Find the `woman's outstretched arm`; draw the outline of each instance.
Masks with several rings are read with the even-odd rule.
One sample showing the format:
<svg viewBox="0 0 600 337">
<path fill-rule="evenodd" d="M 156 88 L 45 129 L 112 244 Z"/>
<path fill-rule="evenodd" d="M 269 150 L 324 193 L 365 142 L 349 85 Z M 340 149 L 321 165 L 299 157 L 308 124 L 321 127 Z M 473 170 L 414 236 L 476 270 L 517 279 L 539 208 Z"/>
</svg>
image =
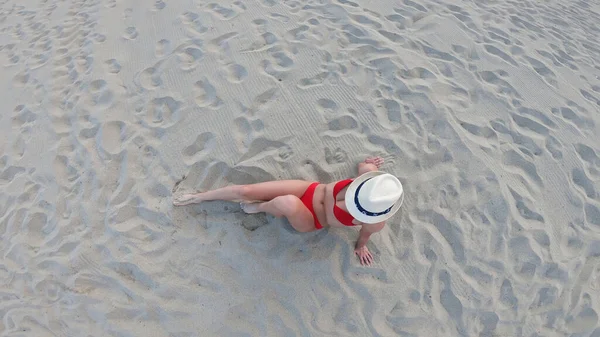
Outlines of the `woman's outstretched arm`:
<svg viewBox="0 0 600 337">
<path fill-rule="evenodd" d="M 356 243 L 355 248 L 355 253 L 359 258 L 361 264 L 366 265 L 371 265 L 373 261 L 373 258 L 366 245 L 369 239 L 372 234 L 378 232 L 385 226 L 385 222 L 379 222 L 381 223 L 370 224 L 366 224 L 362 225 L 359 233 L 359 237 Z"/>
</svg>

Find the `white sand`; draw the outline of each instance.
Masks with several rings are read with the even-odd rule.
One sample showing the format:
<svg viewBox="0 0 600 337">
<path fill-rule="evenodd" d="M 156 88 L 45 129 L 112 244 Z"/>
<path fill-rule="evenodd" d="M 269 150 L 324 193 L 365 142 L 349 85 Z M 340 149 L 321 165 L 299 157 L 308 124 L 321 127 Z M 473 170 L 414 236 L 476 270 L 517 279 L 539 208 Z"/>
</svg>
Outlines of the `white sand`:
<svg viewBox="0 0 600 337">
<path fill-rule="evenodd" d="M 600 7 L 597 1 L 310 0 L 168 1 L 100 0 L 74 1 L 0 0 L 0 318 L 1 336 L 599 336 L 600 248 Z M 329 181 L 355 175 L 355 164 L 369 154 L 382 154 L 387 160 L 384 170 L 400 176 L 408 193 L 402 211 L 369 245 L 377 261 L 373 267 L 362 267 L 352 253 L 356 231 L 339 229 L 297 235 L 285 221 L 259 215 L 246 217 L 234 203 L 215 202 L 193 207 L 173 208 L 173 194 L 235 184 L 290 178 Z"/>
</svg>

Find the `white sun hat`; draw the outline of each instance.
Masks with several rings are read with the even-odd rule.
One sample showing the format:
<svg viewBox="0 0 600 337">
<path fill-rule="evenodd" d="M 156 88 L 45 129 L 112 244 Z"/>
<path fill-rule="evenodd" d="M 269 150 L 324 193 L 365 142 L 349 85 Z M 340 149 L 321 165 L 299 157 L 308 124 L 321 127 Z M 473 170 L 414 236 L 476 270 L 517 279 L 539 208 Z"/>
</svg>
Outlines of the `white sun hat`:
<svg viewBox="0 0 600 337">
<path fill-rule="evenodd" d="M 364 174 L 355 179 L 348 187 L 345 194 L 345 202 L 348 212 L 357 220 L 364 223 L 376 223 L 384 221 L 392 217 L 400 208 L 403 202 L 404 196 L 403 186 L 399 180 L 393 175 L 379 171 L 372 171 Z"/>
</svg>

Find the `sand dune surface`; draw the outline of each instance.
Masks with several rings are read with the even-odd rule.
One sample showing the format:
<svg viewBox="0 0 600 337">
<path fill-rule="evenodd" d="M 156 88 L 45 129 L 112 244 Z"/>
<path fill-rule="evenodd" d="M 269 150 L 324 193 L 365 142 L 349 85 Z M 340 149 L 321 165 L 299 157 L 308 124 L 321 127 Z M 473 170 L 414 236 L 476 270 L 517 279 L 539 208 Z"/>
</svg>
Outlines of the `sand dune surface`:
<svg viewBox="0 0 600 337">
<path fill-rule="evenodd" d="M 0 0 L 0 336 L 600 336 L 598 315 L 600 305 L 600 4 L 594 1 L 318 0 L 133 1 L 129 0 Z M 352 252 L 357 233 L 354 229 L 334 229 L 298 235 L 285 220 L 263 215 L 245 215 L 235 203 L 217 202 L 174 208 L 173 197 L 187 192 L 279 179 L 302 179 L 329 182 L 356 175 L 356 164 L 368 155 L 382 155 L 386 161 L 383 170 L 399 176 L 407 192 L 403 208 L 369 244 L 376 264 L 362 267 Z"/>
</svg>

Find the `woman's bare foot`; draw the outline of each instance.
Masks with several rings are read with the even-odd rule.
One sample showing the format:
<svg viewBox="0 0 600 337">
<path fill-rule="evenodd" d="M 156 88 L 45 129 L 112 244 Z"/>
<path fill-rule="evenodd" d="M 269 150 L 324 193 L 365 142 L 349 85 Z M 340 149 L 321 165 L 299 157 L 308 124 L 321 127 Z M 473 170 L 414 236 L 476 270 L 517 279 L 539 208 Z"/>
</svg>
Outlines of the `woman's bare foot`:
<svg viewBox="0 0 600 337">
<path fill-rule="evenodd" d="M 253 214 L 261 212 L 259 209 L 259 205 L 263 202 L 241 202 L 240 205 L 241 209 L 246 213 L 249 214 Z"/>
<path fill-rule="evenodd" d="M 365 163 L 374 165 L 379 169 L 384 163 L 384 158 L 383 158 L 380 156 L 374 156 L 370 157 L 367 157 L 364 161 Z"/>
<path fill-rule="evenodd" d="M 178 197 L 173 200 L 173 204 L 176 206 L 184 206 L 186 205 L 199 203 L 203 201 L 198 195 L 199 194 L 185 194 Z"/>
</svg>

